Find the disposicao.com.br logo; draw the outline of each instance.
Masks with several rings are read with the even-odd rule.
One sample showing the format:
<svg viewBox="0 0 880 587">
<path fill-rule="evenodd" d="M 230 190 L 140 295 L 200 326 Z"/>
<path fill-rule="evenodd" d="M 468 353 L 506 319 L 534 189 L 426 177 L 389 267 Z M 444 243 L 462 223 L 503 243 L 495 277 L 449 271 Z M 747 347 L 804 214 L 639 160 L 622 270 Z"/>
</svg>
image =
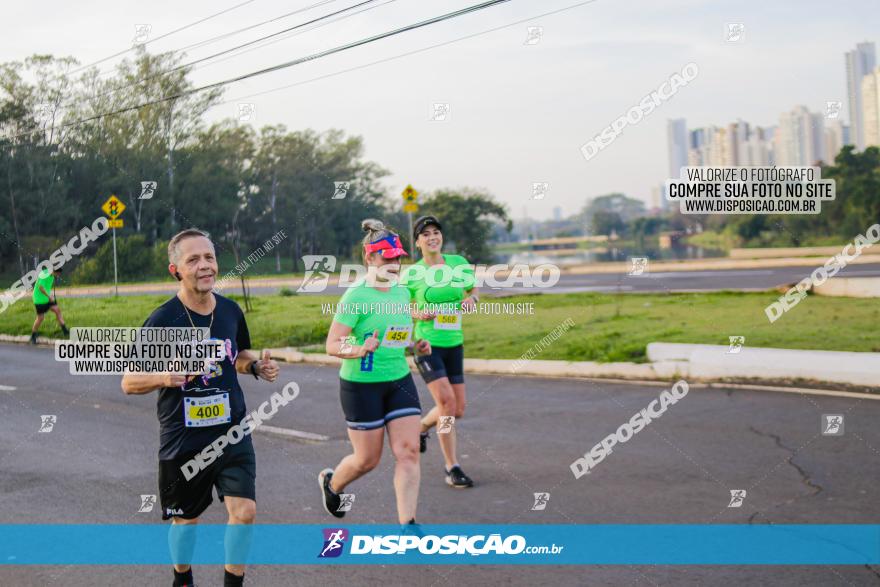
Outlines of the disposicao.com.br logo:
<svg viewBox="0 0 880 587">
<path fill-rule="evenodd" d="M 339 557 L 342 553 L 346 542 L 350 537 L 349 555 L 467 555 L 476 556 L 487 555 L 560 554 L 565 546 L 555 545 L 529 546 L 524 536 L 517 534 L 503 535 L 498 533 L 467 535 L 461 534 L 421 534 L 419 528 L 415 527 L 412 533 L 374 535 L 354 534 L 350 536 L 345 529 L 333 528 L 323 530 L 324 539 L 319 558 Z"/>
</svg>

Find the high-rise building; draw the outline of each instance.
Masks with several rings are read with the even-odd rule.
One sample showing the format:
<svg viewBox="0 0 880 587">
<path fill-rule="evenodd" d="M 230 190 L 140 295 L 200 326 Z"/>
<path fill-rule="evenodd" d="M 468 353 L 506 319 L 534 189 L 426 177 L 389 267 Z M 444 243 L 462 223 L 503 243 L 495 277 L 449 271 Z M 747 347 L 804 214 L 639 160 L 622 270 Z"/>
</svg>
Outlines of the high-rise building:
<svg viewBox="0 0 880 587">
<path fill-rule="evenodd" d="M 669 178 L 678 178 L 680 175 L 680 168 L 688 165 L 688 135 L 685 119 L 667 120 L 667 143 L 669 170 Z"/>
<path fill-rule="evenodd" d="M 826 121 L 825 132 L 825 163 L 832 164 L 835 158 L 845 144 L 849 144 L 849 127 L 845 125 L 839 120 Z"/>
<path fill-rule="evenodd" d="M 876 51 L 874 43 L 869 42 L 857 43 L 855 50 L 845 53 L 849 117 L 852 138 L 852 142 L 860 150 L 865 149 L 862 96 L 862 79 L 876 67 Z"/>
<path fill-rule="evenodd" d="M 804 106 L 797 106 L 792 111 L 781 114 L 779 128 L 775 138 L 777 155 L 777 164 L 783 166 L 810 166 L 817 162 L 825 160 L 824 148 L 825 144 L 824 121 L 824 115 L 817 113 L 812 113 Z"/>
<path fill-rule="evenodd" d="M 863 78 L 861 90 L 864 147 L 875 146 L 880 146 L 880 67 L 878 67 Z"/>
</svg>

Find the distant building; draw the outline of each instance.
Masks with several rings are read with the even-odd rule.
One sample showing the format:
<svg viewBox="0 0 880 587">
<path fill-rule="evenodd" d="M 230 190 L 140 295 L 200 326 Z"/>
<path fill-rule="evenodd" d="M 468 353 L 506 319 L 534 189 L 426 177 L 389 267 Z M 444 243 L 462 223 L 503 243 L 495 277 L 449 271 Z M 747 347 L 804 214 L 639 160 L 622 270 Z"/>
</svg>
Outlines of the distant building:
<svg viewBox="0 0 880 587">
<path fill-rule="evenodd" d="M 874 43 L 869 42 L 857 43 L 855 50 L 845 53 L 849 117 L 852 142 L 860 150 L 865 149 L 865 128 L 863 120 L 862 85 L 862 79 L 876 68 L 876 51 Z"/>
<path fill-rule="evenodd" d="M 688 165 L 688 135 L 685 119 L 667 120 L 667 146 L 669 169 L 669 178 L 678 178 L 680 174 L 680 168 Z"/>
<path fill-rule="evenodd" d="M 557 206 L 553 208 L 553 217 L 554 221 L 560 221 L 562 218 L 562 212 L 561 207 Z"/>
<path fill-rule="evenodd" d="M 862 107 L 862 119 L 864 130 L 864 147 L 875 146 L 880 146 L 880 66 L 863 78 L 861 91 Z"/>
<path fill-rule="evenodd" d="M 824 135 L 825 133 L 825 147 L 826 163 L 831 164 L 844 145 L 851 144 L 849 140 L 849 127 L 845 125 L 839 120 L 826 121 Z"/>
<path fill-rule="evenodd" d="M 779 128 L 775 138 L 777 157 L 776 163 L 781 166 L 809 166 L 819 161 L 826 161 L 825 150 L 824 115 L 817 113 L 812 113 L 804 106 L 797 106 L 793 110 L 781 114 Z"/>
</svg>

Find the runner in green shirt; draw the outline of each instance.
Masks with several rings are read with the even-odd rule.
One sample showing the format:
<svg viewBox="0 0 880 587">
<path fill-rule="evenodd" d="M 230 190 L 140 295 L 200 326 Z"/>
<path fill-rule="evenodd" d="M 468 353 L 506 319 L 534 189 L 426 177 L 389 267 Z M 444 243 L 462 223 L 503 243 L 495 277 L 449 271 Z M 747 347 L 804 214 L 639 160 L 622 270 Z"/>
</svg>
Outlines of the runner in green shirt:
<svg viewBox="0 0 880 587">
<path fill-rule="evenodd" d="M 462 310 L 473 310 L 479 299 L 476 293 L 474 269 L 463 256 L 442 253 L 443 237 L 438 219 L 433 216 L 423 216 L 416 221 L 413 237 L 424 258 L 404 272 L 402 280 L 418 307 L 412 316 L 416 321 L 416 335 L 431 342 L 432 354 L 416 358 L 416 364 L 434 399 L 436 404 L 421 420 L 420 451 L 425 453 L 430 428 L 437 426 L 439 443 L 445 459 L 446 483 L 455 488 L 473 487 L 473 480 L 464 473 L 458 461 L 456 447 L 456 423 L 463 415 L 466 402 L 463 368 L 463 349 Z"/>
<path fill-rule="evenodd" d="M 58 322 L 65 336 L 69 334 L 69 330 L 64 321 L 60 308 L 57 303 L 54 287 L 55 278 L 61 275 L 61 267 L 52 271 L 44 267 L 40 272 L 33 291 L 33 301 L 37 315 L 32 327 L 32 333 L 30 339 L 31 344 L 37 344 L 37 332 L 45 317 L 46 311 L 52 311 L 55 315 Z"/>
<path fill-rule="evenodd" d="M 400 257 L 407 255 L 398 236 L 390 231 L 379 220 L 363 220 L 362 227 L 367 234 L 364 240 L 364 259 L 368 275 L 345 292 L 340 301 L 326 341 L 326 353 L 343 359 L 340 371 L 340 398 L 354 452 L 342 459 L 335 469 L 324 469 L 318 476 L 325 511 L 338 518 L 343 517 L 351 503 L 342 492 L 344 488 L 376 467 L 382 454 L 385 427 L 395 462 L 394 484 L 400 524 L 415 524 L 420 475 L 418 445 L 421 410 L 418 393 L 406 360 L 405 350 L 412 346 L 417 355 L 431 354 L 429 341 L 414 339 L 409 291 L 397 282 L 400 270 Z"/>
</svg>

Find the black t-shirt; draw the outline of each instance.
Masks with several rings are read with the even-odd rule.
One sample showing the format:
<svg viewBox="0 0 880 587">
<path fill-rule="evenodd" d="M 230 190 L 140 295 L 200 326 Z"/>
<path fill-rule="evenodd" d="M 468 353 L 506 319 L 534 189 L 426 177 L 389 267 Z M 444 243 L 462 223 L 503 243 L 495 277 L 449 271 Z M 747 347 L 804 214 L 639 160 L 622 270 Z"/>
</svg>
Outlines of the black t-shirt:
<svg viewBox="0 0 880 587">
<path fill-rule="evenodd" d="M 198 376 L 187 383 L 184 388 L 161 388 L 158 395 L 157 412 L 160 425 L 160 438 L 159 459 L 188 458 L 197 453 L 242 420 L 246 414 L 245 400 L 235 370 L 235 359 L 240 351 L 249 349 L 251 344 L 247 325 L 243 312 L 235 302 L 215 293 L 216 304 L 210 337 L 224 341 L 227 356 L 213 367 L 208 375 Z M 144 323 L 144 327 L 206 328 L 211 323 L 211 315 L 203 315 L 185 307 L 179 298 L 175 296 L 156 309 Z M 190 419 L 198 408 L 195 402 L 223 401 L 223 394 L 228 394 L 229 413 L 214 419 L 221 422 L 201 427 L 186 425 L 185 410 L 191 410 Z M 250 436 L 246 436 L 240 443 L 251 443 Z M 192 322 L 187 316 L 187 309 Z"/>
</svg>

